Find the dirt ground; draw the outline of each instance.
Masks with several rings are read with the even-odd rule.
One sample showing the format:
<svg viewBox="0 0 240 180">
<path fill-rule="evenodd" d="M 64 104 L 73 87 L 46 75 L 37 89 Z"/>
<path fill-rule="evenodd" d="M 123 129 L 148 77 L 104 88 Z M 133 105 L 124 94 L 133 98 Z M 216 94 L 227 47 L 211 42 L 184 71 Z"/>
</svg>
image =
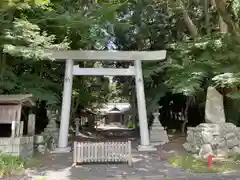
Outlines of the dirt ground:
<svg viewBox="0 0 240 180">
<path fill-rule="evenodd" d="M 186 155 L 187 153 L 183 147 L 182 145 L 184 144 L 186 140 L 186 136 L 183 136 L 183 135 L 179 133 L 169 134 L 169 143 L 163 144 L 165 145 L 160 145 L 158 148 L 159 156 L 160 154 L 161 159 L 166 160 L 170 157 L 174 155 Z"/>
<path fill-rule="evenodd" d="M 167 160 L 170 156 L 177 155 L 186 155 L 187 153 L 183 147 L 182 144 L 184 144 L 186 140 L 186 136 L 181 135 L 183 134 L 177 133 L 173 133 L 175 134 L 171 134 L 169 138 L 169 143 L 163 144 L 165 145 L 160 145 L 158 148 L 158 152 L 162 160 Z M 49 153 L 44 154 L 46 155 L 39 155 L 38 158 L 42 165 L 43 164 L 47 164 L 51 162 L 53 158 L 54 155 Z M 133 144 L 139 143 L 138 141 L 134 141 Z M 136 146 L 138 145 L 134 145 L 132 146 Z"/>
</svg>

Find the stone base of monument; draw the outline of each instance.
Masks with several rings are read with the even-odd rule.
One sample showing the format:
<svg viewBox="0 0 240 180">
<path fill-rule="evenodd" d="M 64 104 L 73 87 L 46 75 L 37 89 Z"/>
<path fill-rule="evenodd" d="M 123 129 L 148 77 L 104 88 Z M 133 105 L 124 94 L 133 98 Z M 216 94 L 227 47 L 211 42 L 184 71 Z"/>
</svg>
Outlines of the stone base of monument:
<svg viewBox="0 0 240 180">
<path fill-rule="evenodd" d="M 137 148 L 139 152 L 152 152 L 157 151 L 157 148 L 153 147 L 155 146 L 150 145 L 144 146 L 146 145 L 139 145 Z"/>
<path fill-rule="evenodd" d="M 52 154 L 64 153 L 68 153 L 71 152 L 71 147 L 59 148 L 59 147 L 51 151 Z"/>
<path fill-rule="evenodd" d="M 194 128 L 190 126 L 187 131 L 187 136 L 186 143 L 183 144 L 183 147 L 188 151 L 199 156 L 201 158 L 205 158 L 209 155 L 220 156 L 224 156 L 240 154 L 240 129 L 231 123 L 226 123 L 224 108 L 223 97 L 214 87 L 208 87 L 207 91 L 207 95 L 205 109 L 205 121 L 208 123 L 203 123 Z"/>
<path fill-rule="evenodd" d="M 169 142 L 169 139 L 166 131 L 163 127 L 159 127 L 157 128 L 153 128 L 151 132 L 150 139 L 151 145 L 155 146 L 162 145 Z"/>
<path fill-rule="evenodd" d="M 156 146 L 164 144 L 169 142 L 169 139 L 166 131 L 162 126 L 160 122 L 158 117 L 159 117 L 160 114 L 158 113 L 153 113 L 154 118 L 151 131 L 150 134 L 150 141 L 151 145 Z"/>
<path fill-rule="evenodd" d="M 48 119 L 49 117 L 49 122 L 45 129 L 44 130 L 43 134 L 46 135 L 50 135 L 53 139 L 55 144 L 58 144 L 59 132 L 59 127 L 58 129 L 57 124 L 56 122 L 58 118 L 58 111 L 52 111 L 48 110 L 47 113 Z"/>
<path fill-rule="evenodd" d="M 193 127 L 189 127 L 188 126 L 186 143 L 183 144 L 183 147 L 189 152 L 197 155 L 202 158 L 206 158 L 209 154 L 216 156 L 225 156 L 237 154 L 240 154 L 240 128 L 236 127 L 234 124 L 230 123 L 224 123 L 220 124 L 212 123 L 203 123 L 194 128 Z"/>
</svg>

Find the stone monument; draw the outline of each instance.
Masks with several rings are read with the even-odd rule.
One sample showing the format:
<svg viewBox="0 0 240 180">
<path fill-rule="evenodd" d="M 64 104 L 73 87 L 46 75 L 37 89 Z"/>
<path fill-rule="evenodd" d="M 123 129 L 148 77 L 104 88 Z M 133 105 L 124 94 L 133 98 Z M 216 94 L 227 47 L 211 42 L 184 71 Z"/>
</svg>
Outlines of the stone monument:
<svg viewBox="0 0 240 180">
<path fill-rule="evenodd" d="M 223 96 L 213 87 L 208 87 L 207 91 L 207 95 L 205 109 L 205 119 L 206 123 L 215 123 L 219 124 L 220 123 L 224 123 L 226 122 L 224 108 L 223 100 Z"/>
<path fill-rule="evenodd" d="M 209 87 L 207 91 L 207 95 L 205 111 L 205 117 L 206 123 L 202 123 L 195 127 L 188 127 L 186 143 L 183 144 L 183 147 L 188 151 L 192 153 L 196 154 L 201 158 L 205 158 L 209 155 L 220 156 L 227 156 L 230 154 L 240 154 L 240 128 L 236 127 L 233 123 L 226 123 L 225 115 L 224 111 L 223 98 L 221 94 L 213 87 Z"/>
<path fill-rule="evenodd" d="M 169 142 L 169 139 L 166 131 L 162 125 L 161 124 L 159 120 L 159 117 L 160 113 L 156 112 L 154 113 L 153 114 L 154 117 L 152 126 L 150 134 L 150 140 L 151 144 L 155 146 L 164 144 Z"/>
<path fill-rule="evenodd" d="M 48 124 L 44 130 L 44 132 L 42 134 L 43 137 L 45 137 L 45 141 L 47 139 L 52 142 L 48 142 L 46 143 L 50 143 L 50 148 L 51 150 L 56 148 L 57 142 L 58 144 L 59 132 L 59 128 L 57 126 L 56 121 L 58 117 L 58 111 L 52 111 L 48 110 L 47 113 L 47 117 L 48 115 L 49 122 Z"/>
</svg>

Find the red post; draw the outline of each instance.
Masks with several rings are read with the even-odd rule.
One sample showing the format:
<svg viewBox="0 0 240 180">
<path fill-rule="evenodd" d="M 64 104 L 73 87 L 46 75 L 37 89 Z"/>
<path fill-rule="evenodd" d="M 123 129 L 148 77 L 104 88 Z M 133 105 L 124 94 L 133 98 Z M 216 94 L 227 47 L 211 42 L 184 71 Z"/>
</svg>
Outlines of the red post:
<svg viewBox="0 0 240 180">
<path fill-rule="evenodd" d="M 213 158 L 212 154 L 211 156 L 210 154 L 208 157 L 208 168 L 212 168 Z"/>
</svg>

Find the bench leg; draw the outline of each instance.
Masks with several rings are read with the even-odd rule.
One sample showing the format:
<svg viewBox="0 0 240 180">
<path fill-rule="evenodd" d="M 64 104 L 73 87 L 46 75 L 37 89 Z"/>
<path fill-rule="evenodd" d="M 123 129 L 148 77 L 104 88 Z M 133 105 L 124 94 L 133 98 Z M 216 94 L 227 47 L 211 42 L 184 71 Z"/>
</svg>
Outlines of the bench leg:
<svg viewBox="0 0 240 180">
<path fill-rule="evenodd" d="M 132 166 L 132 157 L 130 155 L 128 158 L 128 165 L 131 166 Z"/>
<path fill-rule="evenodd" d="M 128 165 L 131 166 L 132 166 L 132 156 L 131 152 L 132 148 L 131 145 L 131 141 L 128 141 Z"/>
</svg>

